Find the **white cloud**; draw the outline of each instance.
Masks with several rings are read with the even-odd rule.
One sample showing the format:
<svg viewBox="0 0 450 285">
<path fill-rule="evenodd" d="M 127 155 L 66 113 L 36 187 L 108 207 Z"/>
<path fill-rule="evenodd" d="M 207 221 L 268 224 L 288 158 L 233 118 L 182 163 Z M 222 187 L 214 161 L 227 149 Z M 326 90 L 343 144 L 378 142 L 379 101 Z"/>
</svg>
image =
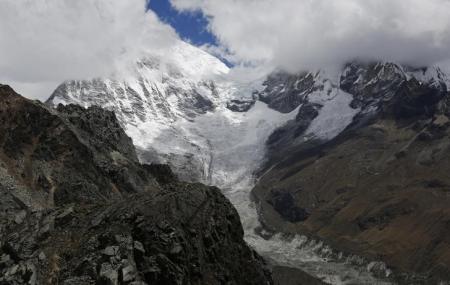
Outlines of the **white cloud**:
<svg viewBox="0 0 450 285">
<path fill-rule="evenodd" d="M 221 57 L 244 66 L 238 66 L 233 74 L 248 74 L 248 66 L 257 67 L 259 71 L 281 66 L 292 71 L 339 64 L 357 58 L 391 60 L 417 65 L 426 65 L 447 60 L 450 73 L 450 0 L 169 0 L 180 10 L 201 10 L 210 20 L 210 29 L 217 37 L 221 43 L 219 47 L 207 46 L 203 48 Z M 127 63 L 138 58 L 143 50 L 166 52 L 179 37 L 171 27 L 159 21 L 154 12 L 145 10 L 146 0 L 0 0 L 0 83 L 10 84 L 24 94 L 35 98 L 46 99 L 57 84 L 67 79 L 81 79 L 107 75 Z"/>
<path fill-rule="evenodd" d="M 146 12 L 146 0 L 0 0 L 0 82 L 9 84 L 32 97 L 44 99 L 50 95 L 41 92 L 51 92 L 52 87 L 67 79 L 80 79 L 106 75 L 129 61 L 137 59 L 143 50 L 161 51 L 172 44 L 177 38 L 175 31 L 170 27 L 160 22 L 153 12 Z"/>
<path fill-rule="evenodd" d="M 227 50 L 231 52 L 231 59 L 241 62 L 259 64 L 263 63 L 273 67 L 281 67 L 290 70 L 306 69 L 341 64 L 346 61 L 359 58 L 371 60 L 390 60 L 415 65 L 427 65 L 450 59 L 450 0 L 235 0 L 231 1 L 213 0 L 171 0 L 172 4 L 181 11 L 200 10 L 209 18 L 209 28 L 218 38 L 222 46 L 219 50 Z"/>
</svg>

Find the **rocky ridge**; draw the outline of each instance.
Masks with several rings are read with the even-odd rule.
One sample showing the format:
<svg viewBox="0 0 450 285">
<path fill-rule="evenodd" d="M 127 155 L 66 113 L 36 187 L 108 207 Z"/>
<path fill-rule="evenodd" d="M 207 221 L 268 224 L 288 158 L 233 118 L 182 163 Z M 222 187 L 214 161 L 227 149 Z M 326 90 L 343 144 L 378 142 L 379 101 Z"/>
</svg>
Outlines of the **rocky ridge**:
<svg viewBox="0 0 450 285">
<path fill-rule="evenodd" d="M 286 123 L 283 127 L 276 130 L 269 138 L 267 144 L 269 148 L 269 158 L 278 152 L 289 151 L 290 147 L 304 146 L 319 141 L 329 141 L 335 137 L 351 124 L 362 124 L 384 107 L 384 102 L 391 101 L 403 88 L 403 93 L 408 93 L 407 87 L 412 84 L 429 86 L 442 95 L 446 92 L 447 84 L 449 77 L 437 67 L 423 68 L 414 68 L 392 63 L 364 63 L 354 62 L 346 65 L 340 70 L 322 70 L 314 72 L 306 72 L 298 74 L 276 73 L 272 75 L 263 83 L 264 89 L 258 94 L 260 99 L 267 103 L 269 107 L 280 112 L 297 112 L 296 119 Z M 405 106 L 401 112 L 417 113 L 424 112 L 420 108 L 421 102 L 417 102 L 415 109 L 406 110 Z"/>
<path fill-rule="evenodd" d="M 236 210 L 217 188 L 180 182 L 166 165 L 141 165 L 138 161 L 131 140 L 120 127 L 114 113 L 95 107 L 86 109 L 73 105 L 59 106 L 54 110 L 38 102 L 28 100 L 15 93 L 9 86 L 0 85 L 0 191 L 2 199 L 0 203 L 0 283 L 5 284 L 238 284 L 272 284 L 271 278 L 263 260 L 243 242 L 243 230 Z"/>
</svg>

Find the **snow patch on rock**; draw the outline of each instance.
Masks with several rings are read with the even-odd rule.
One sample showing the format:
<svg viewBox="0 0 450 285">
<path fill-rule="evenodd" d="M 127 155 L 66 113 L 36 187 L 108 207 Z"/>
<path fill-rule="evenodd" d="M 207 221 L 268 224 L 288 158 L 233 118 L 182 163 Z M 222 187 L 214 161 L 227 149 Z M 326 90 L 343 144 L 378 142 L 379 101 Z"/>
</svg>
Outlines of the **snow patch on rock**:
<svg viewBox="0 0 450 285">
<path fill-rule="evenodd" d="M 341 90 L 333 88 L 325 92 L 315 92 L 309 95 L 310 102 L 320 104 L 324 107 L 320 108 L 319 114 L 311 123 L 305 133 L 307 137 L 311 137 L 318 138 L 322 140 L 331 140 L 342 132 L 346 127 L 352 123 L 354 117 L 358 114 L 360 110 L 359 108 L 355 109 L 349 106 L 353 99 L 352 95 Z"/>
</svg>

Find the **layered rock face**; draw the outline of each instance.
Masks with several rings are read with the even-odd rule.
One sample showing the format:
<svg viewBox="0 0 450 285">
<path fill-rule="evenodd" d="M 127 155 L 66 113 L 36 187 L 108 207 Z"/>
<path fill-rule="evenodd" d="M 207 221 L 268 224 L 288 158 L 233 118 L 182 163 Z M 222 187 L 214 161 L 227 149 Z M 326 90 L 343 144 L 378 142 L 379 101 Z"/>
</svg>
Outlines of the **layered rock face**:
<svg viewBox="0 0 450 285">
<path fill-rule="evenodd" d="M 396 276 L 400 282 L 407 284 L 434 284 L 444 280 L 450 280 L 450 205 L 449 184 L 450 108 L 445 76 L 437 69 L 410 69 L 393 64 L 349 64 L 339 78 L 339 88 L 353 96 L 349 106 L 359 111 L 348 126 L 336 136 L 329 139 L 323 136 L 308 134 L 308 130 L 325 107 L 304 100 L 300 93 L 288 92 L 283 96 L 278 93 L 274 96 L 263 94 L 272 106 L 281 110 L 290 110 L 296 105 L 300 106 L 296 119 L 274 133 L 268 141 L 268 159 L 253 193 L 260 204 L 261 220 L 267 228 L 276 231 L 292 233 L 305 233 L 325 241 L 336 249 L 366 257 L 372 260 L 383 260 L 396 272 L 406 272 L 406 275 Z M 297 82 L 308 82 L 308 75 L 301 75 Z M 345 114 L 338 113 L 333 116 L 337 120 Z"/>
<path fill-rule="evenodd" d="M 0 85 L 0 210 L 0 283 L 5 284 L 267 284 L 273 283 L 263 260 L 243 242 L 243 231 L 237 212 L 217 188 L 179 182 L 168 167 L 163 165 L 140 165 L 130 138 L 122 130 L 114 114 L 97 107 L 86 109 L 72 105 L 60 106 L 53 110 L 38 102 L 28 100 L 15 93 L 9 86 Z"/>
</svg>

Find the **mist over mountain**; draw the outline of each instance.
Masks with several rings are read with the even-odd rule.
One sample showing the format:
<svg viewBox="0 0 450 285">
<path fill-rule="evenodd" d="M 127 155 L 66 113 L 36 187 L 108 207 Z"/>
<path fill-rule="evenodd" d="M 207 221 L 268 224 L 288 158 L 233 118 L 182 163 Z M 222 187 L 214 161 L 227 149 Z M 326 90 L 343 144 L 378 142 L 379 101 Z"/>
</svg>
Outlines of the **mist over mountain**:
<svg viewBox="0 0 450 285">
<path fill-rule="evenodd" d="M 219 40 L 223 56 L 228 55 L 230 60 L 237 62 L 246 62 L 258 65 L 263 64 L 293 72 L 343 65 L 351 60 L 392 61 L 422 67 L 450 60 L 450 54 L 448 47 L 450 43 L 450 21 L 448 15 L 450 4 L 448 0 L 433 0 L 429 1 L 417 0 L 410 1 L 394 0 L 371 1 L 347 0 L 328 1 L 324 0 L 313 1 L 295 0 L 280 1 L 272 0 L 253 1 L 239 0 L 230 2 L 209 0 L 171 0 L 175 7 L 182 11 L 202 11 L 210 20 L 208 28 Z"/>
</svg>

